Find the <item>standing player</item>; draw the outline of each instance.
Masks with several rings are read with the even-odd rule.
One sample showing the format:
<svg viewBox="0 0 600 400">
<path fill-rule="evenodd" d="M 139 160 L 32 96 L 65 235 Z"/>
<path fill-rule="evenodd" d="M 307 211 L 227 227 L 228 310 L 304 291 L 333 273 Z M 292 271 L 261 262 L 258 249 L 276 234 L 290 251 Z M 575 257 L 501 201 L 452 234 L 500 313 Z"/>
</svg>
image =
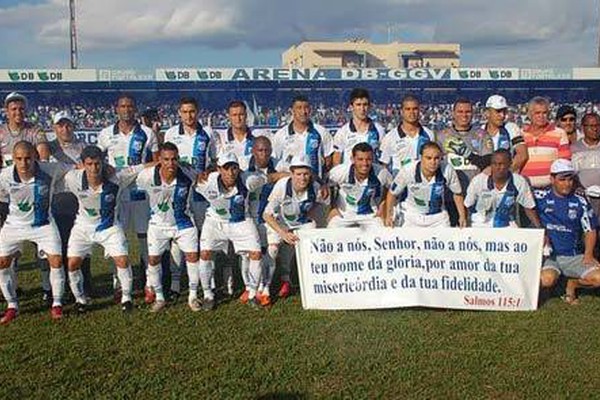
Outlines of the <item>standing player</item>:
<svg viewBox="0 0 600 400">
<path fill-rule="evenodd" d="M 249 212 L 248 195 L 266 183 L 267 179 L 263 174 L 247 173 L 241 174 L 237 157 L 232 153 L 224 153 L 219 156 L 217 164 L 218 171 L 211 173 L 205 181 L 200 180 L 195 189 L 207 199 L 209 206 L 201 234 L 200 245 L 200 262 L 199 271 L 204 297 L 202 306 L 204 310 L 212 310 L 215 306 L 214 294 L 211 286 L 213 271 L 210 265 L 213 250 L 227 252 L 230 240 L 236 253 L 248 253 L 250 261 L 248 271 L 248 300 L 250 304 L 257 304 L 256 296 L 261 274 L 261 248 L 258 232 Z"/>
<path fill-rule="evenodd" d="M 355 145 L 352 150 L 352 162 L 336 166 L 330 172 L 328 181 L 339 189 L 332 202 L 332 209 L 329 215 L 328 227 L 377 226 L 383 226 L 383 218 L 385 210 L 385 201 L 388 189 L 393 179 L 390 173 L 386 168 L 373 164 L 374 158 L 374 150 L 369 144 L 362 142 Z"/>
<path fill-rule="evenodd" d="M 352 112 L 352 119 L 338 130 L 334 136 L 333 143 L 334 152 L 333 155 L 333 165 L 338 165 L 342 163 L 349 163 L 353 148 L 356 144 L 364 142 L 369 144 L 373 150 L 376 156 L 375 161 L 379 159 L 381 141 L 385 135 L 385 131 L 382 126 L 369 118 L 370 102 L 370 97 L 369 93 L 366 89 L 356 88 L 350 92 L 350 108 Z"/>
<path fill-rule="evenodd" d="M 3 169 L 0 175 L 0 195 L 9 200 L 9 212 L 4 226 L 0 233 L 0 286 L 2 293 L 8 304 L 8 308 L 0 320 L 0 324 L 9 324 L 17 315 L 18 306 L 15 283 L 10 268 L 12 260 L 20 250 L 23 243 L 29 241 L 37 244 L 40 256 L 47 257 L 50 265 L 50 280 L 53 298 L 51 313 L 53 319 L 62 319 L 62 300 L 65 278 L 62 262 L 60 236 L 50 213 L 51 199 L 56 173 L 66 168 L 61 164 L 36 162 L 36 150 L 31 142 L 21 141 L 14 145 L 12 156 L 13 165 Z"/>
<path fill-rule="evenodd" d="M 179 156 L 177 146 L 169 142 L 160 145 L 160 165 L 145 169 L 137 178 L 137 186 L 148 193 L 151 213 L 148 231 L 148 282 L 156 295 L 156 299 L 151 309 L 152 313 L 161 311 L 166 305 L 162 286 L 161 267 L 160 263 L 162 254 L 168 251 L 171 241 L 175 242 L 185 256 L 189 281 L 189 290 L 188 305 L 193 312 L 202 309 L 197 297 L 198 285 L 198 234 L 191 217 L 190 204 L 191 189 L 193 183 L 191 178 L 187 176 L 179 166 Z"/>
<path fill-rule="evenodd" d="M 414 95 L 407 95 L 402 99 L 401 106 L 401 110 L 402 122 L 395 128 L 388 132 L 381 144 L 381 163 L 387 166 L 388 170 L 395 176 L 399 169 L 413 160 L 417 160 L 420 158 L 421 150 L 425 143 L 434 140 L 434 135 L 431 130 L 420 124 L 420 102 Z"/>
<path fill-rule="evenodd" d="M 112 258 L 116 267 L 118 279 L 122 289 L 121 306 L 124 313 L 133 310 L 132 295 L 132 270 L 129 264 L 127 240 L 123 230 L 116 218 L 119 202 L 120 192 L 134 181 L 138 173 L 142 171 L 145 165 L 138 165 L 120 170 L 115 176 L 110 176 L 104 163 L 104 153 L 96 146 L 86 146 L 81 153 L 83 170 L 74 170 L 67 173 L 64 179 L 65 189 L 75 196 L 79 206 L 75 222 L 70 233 L 67 255 L 68 259 L 69 283 L 76 300 L 76 308 L 78 312 L 85 313 L 87 306 L 87 300 L 84 295 L 81 268 L 84 258 L 91 256 L 93 244 L 99 244 L 104 247 L 105 256 Z"/>
<path fill-rule="evenodd" d="M 387 197 L 386 226 L 398 225 L 397 218 L 394 214 L 394 208 L 397 198 L 403 195 L 406 189 L 406 198 L 401 203 L 402 217 L 404 221 L 400 225 L 404 227 L 450 227 L 449 217 L 444 204 L 445 191 L 449 190 L 453 193 L 453 197 L 459 216 L 459 226 L 464 228 L 467 224 L 467 213 L 464 207 L 463 198 L 459 181 L 455 171 L 450 165 L 442 162 L 442 149 L 436 142 L 428 142 L 421 149 L 421 160 L 405 166 L 397 173 Z"/>
<path fill-rule="evenodd" d="M 98 136 L 98 147 L 107 153 L 109 164 L 118 170 L 130 166 L 139 165 L 143 163 L 148 152 L 152 153 L 153 160 L 158 160 L 158 144 L 152 130 L 140 124 L 136 119 L 136 106 L 134 98 L 130 95 L 122 94 L 117 98 L 116 110 L 118 122 L 102 130 Z M 128 227 L 132 223 L 138 238 L 142 264 L 147 266 L 147 231 L 149 214 L 148 202 L 145 193 L 132 185 L 124 191 L 121 197 L 122 204 L 120 209 L 119 218 L 125 231 Z M 154 299 L 153 292 L 146 286 L 145 295 L 148 302 L 152 303 Z"/>
</svg>

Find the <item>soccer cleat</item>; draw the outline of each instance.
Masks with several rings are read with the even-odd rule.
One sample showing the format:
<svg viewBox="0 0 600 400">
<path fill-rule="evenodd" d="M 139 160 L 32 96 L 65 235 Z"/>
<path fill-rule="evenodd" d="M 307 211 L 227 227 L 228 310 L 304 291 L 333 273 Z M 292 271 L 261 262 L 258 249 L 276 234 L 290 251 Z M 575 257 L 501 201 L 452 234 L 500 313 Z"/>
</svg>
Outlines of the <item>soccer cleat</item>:
<svg viewBox="0 0 600 400">
<path fill-rule="evenodd" d="M 113 298 L 114 302 L 118 305 L 121 301 L 122 295 L 122 289 L 119 287 L 114 289 Z"/>
<path fill-rule="evenodd" d="M 51 309 L 50 314 L 51 312 L 51 318 L 54 320 L 58 320 L 62 319 L 63 315 L 63 310 L 62 306 L 53 306 Z"/>
<path fill-rule="evenodd" d="M 2 317 L 1 319 L 0 317 L 0 324 L 4 325 L 8 325 L 10 323 L 16 318 L 18 314 L 17 309 L 13 308 L 7 308 L 4 313 Z"/>
<path fill-rule="evenodd" d="M 258 301 L 262 307 L 267 307 L 271 305 L 271 300 L 269 295 L 268 295 L 257 293 L 256 297 Z"/>
<path fill-rule="evenodd" d="M 155 313 L 161 312 L 166 306 L 166 302 L 163 300 L 156 300 L 152 305 L 150 311 L 150 312 Z"/>
<path fill-rule="evenodd" d="M 281 285 L 280 289 L 278 293 L 278 297 L 281 298 L 287 298 L 290 294 L 291 290 L 290 283 L 289 281 L 283 281 Z"/>
<path fill-rule="evenodd" d="M 121 308 L 122 312 L 127 313 L 129 313 L 133 311 L 133 305 L 132 301 L 126 301 L 121 304 Z"/>
<path fill-rule="evenodd" d="M 201 310 L 202 310 L 202 305 L 198 299 L 196 298 L 194 299 L 193 299 L 188 302 L 188 306 L 192 312 L 197 312 Z"/>
<path fill-rule="evenodd" d="M 76 302 L 75 305 L 75 309 L 78 314 L 84 314 L 88 311 L 87 306 L 87 305 L 82 303 Z"/>
<path fill-rule="evenodd" d="M 211 311 L 215 309 L 215 302 L 214 298 L 205 298 L 202 303 L 202 309 L 205 311 Z"/>
<path fill-rule="evenodd" d="M 53 300 L 52 292 L 44 290 L 42 296 L 42 301 L 47 307 L 51 307 Z"/>
<path fill-rule="evenodd" d="M 239 300 L 242 304 L 246 304 L 248 302 L 248 298 L 249 294 L 248 290 L 244 290 L 244 291 L 239 298 Z"/>
<path fill-rule="evenodd" d="M 154 292 L 151 287 L 146 286 L 144 289 L 144 300 L 146 304 L 151 304 L 155 303 L 156 297 L 155 293 Z"/>
</svg>

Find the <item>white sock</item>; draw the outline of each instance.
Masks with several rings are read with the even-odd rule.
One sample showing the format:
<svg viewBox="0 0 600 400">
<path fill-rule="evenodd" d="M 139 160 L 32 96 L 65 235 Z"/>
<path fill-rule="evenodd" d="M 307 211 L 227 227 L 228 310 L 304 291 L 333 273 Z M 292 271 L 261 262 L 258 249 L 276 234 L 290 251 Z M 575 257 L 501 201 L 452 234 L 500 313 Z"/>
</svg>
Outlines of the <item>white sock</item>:
<svg viewBox="0 0 600 400">
<path fill-rule="evenodd" d="M 0 287 L 3 296 L 7 302 L 9 308 L 13 308 L 18 309 L 16 290 L 13 279 L 13 270 L 10 266 L 9 268 L 0 269 Z"/>
<path fill-rule="evenodd" d="M 83 285 L 83 275 L 81 269 L 76 270 L 68 272 L 69 278 L 69 285 L 72 292 L 77 302 L 81 304 L 87 304 L 84 296 Z"/>
<path fill-rule="evenodd" d="M 40 269 L 41 281 L 42 289 L 45 291 L 51 291 L 50 274 L 50 267 L 47 259 L 40 259 L 38 261 Z"/>
<path fill-rule="evenodd" d="M 164 295 L 162 285 L 162 268 L 160 264 L 152 265 L 148 264 L 147 275 L 147 281 L 149 285 L 154 291 L 156 295 L 156 301 L 164 301 Z"/>
<path fill-rule="evenodd" d="M 209 299 L 213 299 L 214 297 L 211 284 L 213 276 L 213 270 L 211 267 L 211 263 L 212 262 L 200 259 L 199 264 L 199 276 L 201 284 L 204 294 L 204 298 Z"/>
<path fill-rule="evenodd" d="M 199 261 L 192 263 L 187 261 L 187 271 L 189 282 L 189 292 L 188 299 L 189 301 L 193 300 L 197 298 L 199 278 L 199 266 L 200 262 Z"/>
<path fill-rule="evenodd" d="M 242 280 L 243 280 L 245 286 L 248 287 L 249 279 L 250 281 L 249 272 L 249 264 L 250 260 L 248 256 L 249 255 L 243 254 L 240 257 L 240 264 Z"/>
<path fill-rule="evenodd" d="M 211 273 L 211 277 L 210 286 L 212 290 L 214 290 L 216 289 L 215 276 L 215 265 L 213 260 L 211 259 L 209 262 L 209 266 Z"/>
<path fill-rule="evenodd" d="M 53 300 L 53 307 L 62 305 L 62 299 L 64 291 L 65 278 L 65 274 L 64 270 L 62 266 L 58 268 L 50 268 L 50 282 L 52 290 Z"/>
<path fill-rule="evenodd" d="M 132 301 L 133 279 L 132 269 L 130 265 L 128 265 L 127 268 L 117 268 L 117 273 L 122 289 L 122 294 L 121 303 L 124 303 L 128 301 Z"/>
<path fill-rule="evenodd" d="M 113 258 L 109 259 L 109 267 L 112 274 L 113 284 L 113 288 L 115 291 L 120 288 L 120 282 L 118 278 L 117 268 L 114 262 L 115 261 L 111 259 Z"/>
<path fill-rule="evenodd" d="M 223 269 L 223 282 L 227 291 L 228 295 L 233 293 L 233 270 L 231 266 L 224 266 Z"/>
<path fill-rule="evenodd" d="M 249 259 L 249 263 L 248 276 L 249 281 L 247 286 L 249 295 L 248 298 L 251 299 L 255 298 L 257 288 L 261 278 L 261 260 L 255 260 Z"/>
</svg>

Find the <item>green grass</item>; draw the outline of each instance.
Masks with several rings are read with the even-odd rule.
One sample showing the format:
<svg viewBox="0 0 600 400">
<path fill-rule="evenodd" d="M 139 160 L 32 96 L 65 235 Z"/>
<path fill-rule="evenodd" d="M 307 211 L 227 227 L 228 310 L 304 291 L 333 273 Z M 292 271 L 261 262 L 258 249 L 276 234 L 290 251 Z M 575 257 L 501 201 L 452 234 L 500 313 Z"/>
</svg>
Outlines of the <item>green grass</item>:
<svg viewBox="0 0 600 400">
<path fill-rule="evenodd" d="M 192 314 L 183 300 L 160 315 L 153 315 L 137 300 L 139 307 L 130 315 L 124 315 L 111 302 L 108 268 L 97 264 L 93 269 L 102 297 L 94 299 L 94 311 L 80 317 L 66 307 L 67 317 L 58 323 L 51 322 L 48 311 L 41 307 L 38 271 L 28 267 L 19 272 L 20 284 L 26 293 L 21 299 L 21 314 L 13 324 L 0 328 L 0 398 L 228 398 L 595 398 L 600 384 L 600 354 L 597 350 L 600 308 L 600 298 L 590 295 L 583 297 L 581 305 L 571 307 L 554 298 L 537 312 L 525 313 L 472 312 L 419 309 L 343 312 L 303 311 L 298 295 L 278 303 L 269 310 L 254 310 L 234 302 L 223 304 L 214 312 Z"/>
</svg>

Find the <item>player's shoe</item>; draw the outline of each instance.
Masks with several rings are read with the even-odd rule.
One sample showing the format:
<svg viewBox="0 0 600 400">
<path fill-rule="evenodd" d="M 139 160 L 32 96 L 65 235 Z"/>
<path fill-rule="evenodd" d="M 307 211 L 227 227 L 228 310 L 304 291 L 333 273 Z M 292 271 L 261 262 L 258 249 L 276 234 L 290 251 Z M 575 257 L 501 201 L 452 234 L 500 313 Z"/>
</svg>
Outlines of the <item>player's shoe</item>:
<svg viewBox="0 0 600 400">
<path fill-rule="evenodd" d="M 18 313 L 17 309 L 13 308 L 7 308 L 4 313 L 2 317 L 1 319 L 0 317 L 0 324 L 3 325 L 7 325 L 11 323 L 17 317 Z"/>
<path fill-rule="evenodd" d="M 290 295 L 291 291 L 290 281 L 283 281 L 281 285 L 280 289 L 278 293 L 278 297 L 281 298 L 286 298 Z"/>
<path fill-rule="evenodd" d="M 88 309 L 87 305 L 82 303 L 76 302 L 75 305 L 75 309 L 78 314 L 85 314 L 88 310 Z"/>
<path fill-rule="evenodd" d="M 214 298 L 204 298 L 203 302 L 202 303 L 202 309 L 205 311 L 211 311 L 215 309 L 216 304 Z"/>
<path fill-rule="evenodd" d="M 156 313 L 160 312 L 164 310 L 166 306 L 166 302 L 163 300 L 156 300 L 152 305 L 150 310 L 152 313 Z"/>
<path fill-rule="evenodd" d="M 244 290 L 244 291 L 239 298 L 239 300 L 242 304 L 246 304 L 248 301 L 249 294 L 248 290 Z"/>
<path fill-rule="evenodd" d="M 201 310 L 202 310 L 202 305 L 200 301 L 196 298 L 189 301 L 188 302 L 188 306 L 192 312 L 197 312 Z"/>
<path fill-rule="evenodd" d="M 61 306 L 53 306 L 50 311 L 51 317 L 54 320 L 59 320 L 63 318 L 63 307 Z"/>
<path fill-rule="evenodd" d="M 145 303 L 150 305 L 151 304 L 155 303 L 156 297 L 156 296 L 152 288 L 147 286 L 144 289 L 144 299 Z"/>
<path fill-rule="evenodd" d="M 123 313 L 129 313 L 133 311 L 133 305 L 132 301 L 126 301 L 121 304 L 121 309 Z"/>
<path fill-rule="evenodd" d="M 258 301 L 262 307 L 267 307 L 271 305 L 271 300 L 269 295 L 261 293 L 257 293 L 256 296 L 256 297 Z"/>
</svg>

